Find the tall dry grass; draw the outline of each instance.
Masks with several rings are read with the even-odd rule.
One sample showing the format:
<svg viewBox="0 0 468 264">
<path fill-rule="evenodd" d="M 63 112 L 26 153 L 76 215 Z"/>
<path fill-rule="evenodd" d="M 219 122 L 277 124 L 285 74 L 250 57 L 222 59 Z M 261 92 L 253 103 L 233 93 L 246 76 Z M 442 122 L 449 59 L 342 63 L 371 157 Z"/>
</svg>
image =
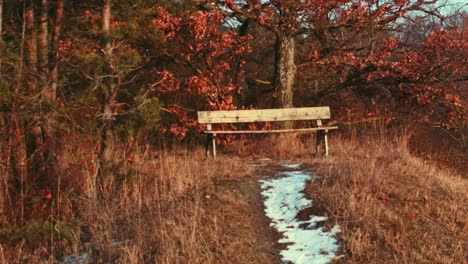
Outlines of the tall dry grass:
<svg viewBox="0 0 468 264">
<path fill-rule="evenodd" d="M 369 136 L 334 137 L 332 141 L 332 156 L 327 159 L 318 159 L 313 162 L 314 170 L 320 177 L 309 185 L 307 191 L 320 211 L 330 217 L 332 224 L 339 224 L 342 228 L 342 237 L 343 254 L 347 257 L 343 262 L 368 263 L 464 263 L 467 259 L 467 248 L 466 231 L 468 215 L 467 202 L 468 181 L 455 172 L 447 169 L 441 169 L 434 164 L 412 155 L 409 149 L 409 132 L 391 136 L 380 133 Z"/>
<path fill-rule="evenodd" d="M 315 155 L 315 134 L 306 134 L 286 133 L 284 134 L 264 134 L 243 135 L 223 148 L 221 146 L 221 151 L 227 155 L 234 155 L 243 158 L 247 157 L 260 158 L 271 158 L 279 160 L 292 159 L 298 159 L 309 158 Z"/>
<path fill-rule="evenodd" d="M 67 143 L 60 153 L 60 174 L 54 187 L 52 199 L 46 201 L 49 211 L 43 216 L 20 227 L 9 220 L 7 214 L 1 214 L 0 239 L 0 263 L 42 263 L 59 262 L 73 254 L 80 257 L 86 251 L 90 263 L 270 263 L 272 258 L 255 250 L 258 238 L 259 216 L 251 210 L 260 210 L 244 199 L 240 193 L 230 189 L 242 176 L 252 174 L 252 167 L 248 166 L 249 157 L 270 157 L 289 162 L 312 164 L 311 169 L 321 177 L 311 183 L 307 190 L 321 214 L 329 216 L 332 224 L 339 224 L 343 230 L 341 240 L 345 262 L 372 263 L 462 263 L 467 257 L 464 249 L 468 246 L 465 238 L 467 213 L 466 204 L 467 181 L 452 171 L 440 169 L 427 161 L 413 156 L 408 149 L 408 134 L 388 136 L 384 129 L 373 130 L 366 134 L 353 132 L 345 137 L 333 132 L 330 136 L 330 158 L 315 158 L 314 137 L 309 135 L 247 136 L 221 149 L 222 154 L 216 160 L 206 159 L 202 149 L 188 150 L 179 147 L 169 150 L 156 150 L 146 146 L 137 146 L 131 152 L 123 145 L 115 153 L 115 159 L 123 165 L 108 179 L 106 192 L 103 199 L 98 199 L 95 184 L 98 170 L 96 152 L 92 142 Z M 2 178 L 9 172 L 4 163 L 0 163 Z M 2 206 L 8 205 L 6 192 L 1 193 Z M 247 192 L 254 192 L 256 188 L 246 188 Z M 222 181 L 230 179 L 224 188 Z M 8 239 L 7 235 L 15 235 L 15 239 Z M 7 188 L 3 179 L 2 191 Z"/>
<path fill-rule="evenodd" d="M 181 147 L 170 150 L 153 150 L 147 146 L 138 147 L 130 153 L 125 151 L 123 147 L 117 151 L 115 159 L 123 162 L 121 167 L 109 178 L 104 198 L 98 199 L 95 185 L 97 174 L 96 154 L 91 145 L 68 144 L 61 154 L 61 172 L 48 213 L 42 218 L 32 220 L 23 227 L 4 223 L 0 229 L 0 263 L 32 263 L 59 262 L 67 259 L 71 255 L 79 257 L 86 253 L 86 260 L 92 263 L 215 263 L 227 258 L 226 252 L 235 252 L 234 249 L 219 250 L 219 245 L 225 240 L 219 219 L 224 218 L 215 210 L 210 211 L 207 205 L 207 193 L 212 192 L 218 178 L 245 175 L 249 170 L 243 162 L 236 158 L 206 159 L 201 149 L 189 151 Z M 15 234 L 17 238 L 9 240 L 10 234 Z"/>
</svg>

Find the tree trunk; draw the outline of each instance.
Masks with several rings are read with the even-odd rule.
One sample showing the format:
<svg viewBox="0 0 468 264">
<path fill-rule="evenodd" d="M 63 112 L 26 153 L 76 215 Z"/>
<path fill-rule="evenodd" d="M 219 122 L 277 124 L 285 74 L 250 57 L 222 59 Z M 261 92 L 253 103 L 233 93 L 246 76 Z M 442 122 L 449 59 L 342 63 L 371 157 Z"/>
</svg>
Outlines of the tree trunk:
<svg viewBox="0 0 468 264">
<path fill-rule="evenodd" d="M 36 8 L 34 0 L 25 0 L 25 7 L 24 11 L 25 23 L 25 50 L 24 54 L 26 75 L 25 76 L 26 90 L 24 91 L 27 96 L 34 99 L 40 92 L 38 88 L 37 79 L 38 68 L 37 31 L 35 21 L 35 10 Z M 31 171 L 31 176 L 35 175 L 38 178 L 43 178 L 45 173 L 43 151 L 40 147 L 44 144 L 41 126 L 42 117 L 41 112 L 37 107 L 37 105 L 32 105 L 32 108 L 35 109 L 31 115 L 23 121 L 33 126 L 28 132 L 26 136 L 26 141 L 28 158 L 31 163 L 28 167 Z M 30 102 L 35 103 L 35 100 Z"/>
<path fill-rule="evenodd" d="M 48 50 L 49 42 L 46 36 L 45 41 L 45 47 L 47 52 L 45 58 L 45 62 L 43 71 L 44 75 L 45 84 L 42 95 L 46 105 L 51 105 L 55 102 L 57 98 L 56 94 L 58 81 L 58 46 L 62 20 L 63 16 L 64 2 L 63 0 L 59 0 L 57 4 L 56 15 L 53 25 L 52 37 L 51 41 L 50 60 L 49 57 Z M 43 125 L 43 134 L 46 145 L 45 160 L 47 171 L 49 178 L 56 178 L 57 175 L 56 170 L 57 162 L 56 164 L 57 159 L 56 155 L 57 143 L 56 135 L 57 119 L 56 111 L 51 107 L 47 107 L 44 118 Z M 42 12 L 47 9 L 47 0 L 42 0 Z M 46 35 L 47 35 L 47 27 L 48 21 L 45 22 Z M 48 20 L 47 13 L 43 18 Z"/>
<path fill-rule="evenodd" d="M 0 43 L 4 42 L 3 41 L 2 29 L 3 15 L 3 0 L 0 0 Z M 2 63 L 2 59 L 3 55 L 1 49 L 0 52 L 0 75 L 1 77 Z"/>
<path fill-rule="evenodd" d="M 48 5 L 47 0 L 40 0 L 40 6 L 35 10 L 39 10 L 37 41 L 37 63 L 38 69 L 37 73 L 38 79 L 38 86 L 42 101 L 38 107 L 39 111 L 36 111 L 34 118 L 38 125 L 33 128 L 33 136 L 35 140 L 35 147 L 32 152 L 34 164 L 33 163 L 33 168 L 40 169 L 37 171 L 40 182 L 46 183 L 46 176 L 50 176 L 51 172 L 47 169 L 54 169 L 47 165 L 51 148 L 48 144 L 46 137 L 46 129 L 48 121 L 50 109 L 49 105 L 50 103 L 44 95 L 48 89 L 48 28 Z M 42 151 L 37 152 L 40 148 Z"/>
<path fill-rule="evenodd" d="M 294 84 L 295 80 L 296 73 L 295 56 L 295 40 L 293 36 L 278 35 L 276 40 L 275 47 L 275 72 L 274 77 L 273 84 L 275 91 L 275 95 L 276 107 L 281 108 L 289 108 L 293 107 Z"/>
<path fill-rule="evenodd" d="M 35 22 L 34 1 L 32 0 L 25 0 L 25 8 L 24 12 L 25 26 L 25 55 L 26 79 L 26 83 L 28 91 L 32 96 L 37 92 L 36 81 L 35 77 L 37 70 L 37 34 L 35 25 L 34 20 Z"/>
<path fill-rule="evenodd" d="M 51 67 L 50 72 L 50 89 L 48 93 L 50 93 L 49 97 L 53 100 L 56 100 L 57 87 L 58 83 L 58 58 L 59 54 L 58 53 L 59 39 L 61 31 L 64 8 L 64 0 L 59 0 L 57 4 L 56 15 L 54 22 L 54 26 L 52 34 L 51 53 L 51 58 L 50 63 Z"/>
<path fill-rule="evenodd" d="M 111 77 L 106 77 L 103 82 L 103 96 L 104 94 L 102 109 L 102 120 L 101 143 L 100 160 L 102 169 L 101 173 L 106 174 L 109 168 L 111 168 L 113 163 L 114 141 L 114 133 L 113 129 L 114 117 L 114 111 L 117 93 L 117 88 L 115 75 L 112 58 L 113 58 L 113 47 L 110 30 L 111 12 L 112 0 L 105 0 L 104 3 L 102 15 L 102 33 L 103 49 L 106 62 L 104 73 Z"/>
<path fill-rule="evenodd" d="M 39 27 L 37 47 L 38 49 L 38 65 L 39 73 L 40 87 L 43 92 L 47 90 L 48 82 L 48 43 L 49 45 L 48 38 L 48 0 L 41 0 L 40 12 L 39 21 Z"/>
<path fill-rule="evenodd" d="M 23 224 L 25 211 L 24 210 L 24 201 L 25 185 L 28 181 L 28 162 L 25 131 L 21 115 L 21 111 L 18 106 L 17 100 L 12 101 L 11 113 L 8 117 L 9 150 L 10 150 L 9 159 L 11 166 L 11 171 L 12 175 L 11 182 L 15 190 L 13 200 L 20 201 L 18 210 L 19 212 L 20 223 Z M 31 44 L 31 37 L 27 34 L 28 26 L 30 31 L 31 23 L 33 23 L 34 14 L 31 11 L 31 2 L 24 1 L 23 4 L 23 17 L 20 47 L 20 54 L 17 75 L 17 81 L 15 86 L 14 93 L 18 95 L 20 94 L 24 84 L 28 85 L 28 79 L 24 77 L 24 73 L 25 67 L 31 67 L 28 63 L 25 53 L 27 52 L 26 47 Z M 34 60 L 30 61 L 34 66 Z"/>
</svg>

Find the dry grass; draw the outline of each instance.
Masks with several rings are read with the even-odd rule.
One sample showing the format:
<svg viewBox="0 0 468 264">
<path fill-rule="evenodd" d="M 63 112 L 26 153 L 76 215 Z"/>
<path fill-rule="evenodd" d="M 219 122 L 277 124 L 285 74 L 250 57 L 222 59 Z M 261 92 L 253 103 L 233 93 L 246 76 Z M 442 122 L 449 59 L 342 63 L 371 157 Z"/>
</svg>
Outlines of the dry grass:
<svg viewBox="0 0 468 264">
<path fill-rule="evenodd" d="M 50 210 L 46 216 L 30 223 L 27 228 L 17 230 L 17 223 L 8 222 L 7 213 L 1 216 L 0 240 L 5 230 L 16 230 L 18 238 L 10 241 L 3 239 L 0 245 L 0 263 L 43 263 L 56 262 L 71 254 L 79 255 L 88 251 L 91 263 L 278 263 L 277 247 L 271 245 L 275 235 L 258 236 L 269 232 L 256 185 L 258 178 L 244 176 L 254 174 L 248 163 L 251 157 L 266 156 L 297 163 L 312 163 L 312 169 L 322 177 L 311 183 L 307 191 L 322 214 L 328 215 L 332 224 L 339 224 L 343 231 L 341 240 L 345 262 L 372 263 L 463 263 L 467 257 L 466 252 L 467 180 L 448 170 L 439 168 L 409 153 L 407 136 L 386 137 L 382 135 L 341 137 L 335 133 L 330 136 L 332 157 L 314 159 L 314 137 L 309 135 L 287 135 L 264 137 L 247 137 L 219 150 L 225 154 L 214 160 L 206 160 L 202 149 L 188 151 L 180 148 L 169 151 L 156 151 L 142 145 L 130 154 L 121 149 L 116 154 L 116 160 L 123 160 L 123 165 L 109 181 L 105 200 L 96 199 L 96 155 L 91 144 L 68 144 L 61 154 L 61 172 L 52 201 L 48 201 Z M 3 180 L 8 170 L 0 164 Z M 0 201 L 6 205 L 7 197 L 3 191 Z"/>
<path fill-rule="evenodd" d="M 466 238 L 468 211 L 466 205 L 468 184 L 466 179 L 447 169 L 440 169 L 436 166 L 412 155 L 408 148 L 408 136 L 404 135 L 391 138 L 383 136 L 378 137 L 346 138 L 334 137 L 332 145 L 332 157 L 328 159 L 319 159 L 314 162 L 314 171 L 322 177 L 309 185 L 307 192 L 324 214 L 330 217 L 331 221 L 342 226 L 342 238 L 343 252 L 347 258 L 342 262 L 373 263 L 464 263 L 467 258 L 466 250 L 468 246 Z"/>
<path fill-rule="evenodd" d="M 220 148 L 222 152 L 228 155 L 235 155 L 241 157 L 267 157 L 280 160 L 291 159 L 298 159 L 309 158 L 315 155 L 315 134 L 304 134 L 284 133 L 286 134 L 243 135 L 239 138 L 224 148 Z"/>
<path fill-rule="evenodd" d="M 231 179 L 249 174 L 250 169 L 238 158 L 220 158 L 214 161 L 205 159 L 203 151 L 199 150 L 191 151 L 182 150 L 164 151 L 153 151 L 147 148 L 143 148 L 125 156 L 121 150 L 116 159 L 125 158 L 125 164 L 109 182 L 105 200 L 97 200 L 95 184 L 96 170 L 95 155 L 88 148 L 70 145 L 62 154 L 63 168 L 62 182 L 85 187 L 79 191 L 74 188 L 59 190 L 54 198 L 48 218 L 52 224 L 41 231 L 35 231 L 30 228 L 26 231 L 22 230 L 18 240 L 7 242 L 4 236 L 0 250 L 0 263 L 39 263 L 59 261 L 70 254 L 81 255 L 84 251 L 90 254 L 92 263 L 222 263 L 227 259 L 238 259 L 240 264 L 248 256 L 236 256 L 236 245 L 242 244 L 247 240 L 254 240 L 255 230 L 237 227 L 244 236 L 236 237 L 237 233 L 226 234 L 224 229 L 232 217 L 236 217 L 239 224 L 242 217 L 236 210 L 246 205 L 227 196 L 212 198 L 218 179 L 223 178 Z M 73 221 L 78 224 L 70 227 L 71 238 L 65 239 L 63 234 L 58 234 L 52 229 L 65 230 L 59 225 Z M 35 237 L 32 244 L 26 243 L 26 236 L 37 236 L 39 232 L 42 237 Z M 16 228 L 5 223 L 3 231 Z M 40 227 L 46 219 L 38 219 Z M 222 206 L 233 209 L 227 212 Z"/>
</svg>

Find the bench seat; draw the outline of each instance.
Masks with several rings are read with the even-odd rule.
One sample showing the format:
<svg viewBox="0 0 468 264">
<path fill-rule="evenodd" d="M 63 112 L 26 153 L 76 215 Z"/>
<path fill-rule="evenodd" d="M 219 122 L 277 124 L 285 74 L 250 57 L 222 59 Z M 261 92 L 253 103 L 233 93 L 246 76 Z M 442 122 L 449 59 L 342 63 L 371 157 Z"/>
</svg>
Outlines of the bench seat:
<svg viewBox="0 0 468 264">
<path fill-rule="evenodd" d="M 304 133 L 323 130 L 329 130 L 338 129 L 337 125 L 331 127 L 325 127 L 307 128 L 287 129 L 265 130 L 212 130 L 205 130 L 204 133 L 209 134 L 257 134 L 276 133 L 286 133 L 290 132 L 299 133 L 304 132 Z"/>
<path fill-rule="evenodd" d="M 219 134 L 256 134 L 279 133 L 300 133 L 317 132 L 316 143 L 316 154 L 319 154 L 319 146 L 322 140 L 325 146 L 325 155 L 328 155 L 328 141 L 327 134 L 329 130 L 339 129 L 337 126 L 323 126 L 321 121 L 330 119 L 330 109 L 327 105 L 321 107 L 286 108 L 278 109 L 261 109 L 239 110 L 205 111 L 201 111 L 197 112 L 198 116 L 198 122 L 207 126 L 204 132 L 207 136 L 207 140 L 205 145 L 206 149 L 206 154 L 209 155 L 209 145 L 211 141 L 213 149 L 213 156 L 216 157 L 216 142 L 215 137 Z M 265 122 L 289 122 L 292 121 L 315 121 L 316 125 L 311 127 L 301 128 L 267 129 L 269 130 L 214 130 L 212 125 L 221 124 L 252 123 Z"/>
</svg>

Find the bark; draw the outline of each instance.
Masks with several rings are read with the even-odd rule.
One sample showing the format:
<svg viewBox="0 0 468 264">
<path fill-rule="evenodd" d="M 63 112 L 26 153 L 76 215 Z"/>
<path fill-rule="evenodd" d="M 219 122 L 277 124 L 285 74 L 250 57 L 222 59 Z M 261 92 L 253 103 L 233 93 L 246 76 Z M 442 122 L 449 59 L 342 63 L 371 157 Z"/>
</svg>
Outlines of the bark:
<svg viewBox="0 0 468 264">
<path fill-rule="evenodd" d="M 33 98 L 39 95 L 40 91 L 38 88 L 37 76 L 39 75 L 38 64 L 38 37 L 44 32 L 37 32 L 37 27 L 35 21 L 35 16 L 37 8 L 35 0 L 25 0 L 25 7 L 24 11 L 25 23 L 25 50 L 24 54 L 26 74 L 25 77 L 26 89 L 23 91 L 28 97 Z M 29 163 L 27 168 L 31 171 L 30 176 L 35 176 L 35 179 L 29 179 L 29 181 L 41 180 L 45 178 L 46 174 L 44 163 L 44 143 L 42 127 L 43 116 L 37 104 L 32 105 L 34 111 L 22 121 L 32 125 L 32 127 L 26 134 L 26 140 L 27 152 Z M 35 101 L 30 102 L 35 103 Z"/>
<path fill-rule="evenodd" d="M 27 73 L 26 78 L 26 83 L 28 91 L 31 95 L 37 93 L 36 80 L 35 75 L 37 71 L 37 34 L 35 24 L 35 19 L 34 0 L 25 0 L 25 8 L 24 12 L 25 26 L 25 54 L 24 52 L 25 60 L 25 65 Z"/>
<path fill-rule="evenodd" d="M 34 0 L 25 0 L 24 18 L 25 22 L 25 45 L 24 56 L 26 73 L 25 78 L 26 87 L 25 94 L 32 97 L 36 95 L 37 91 L 37 82 L 36 78 L 37 70 L 37 32 L 35 24 L 35 7 Z M 30 168 L 32 172 L 37 172 L 42 161 L 39 154 L 38 149 L 43 143 L 40 124 L 38 124 L 40 117 L 37 116 L 38 114 L 36 110 L 32 116 L 34 125 L 27 135 L 26 140 L 28 157 L 31 157 L 30 162 Z"/>
<path fill-rule="evenodd" d="M 1 32 L 2 34 L 2 30 L 3 14 L 3 0 L 0 0 L 0 40 L 2 35 Z"/>
<path fill-rule="evenodd" d="M 238 73 L 240 73 L 242 67 L 243 59 L 241 55 L 238 55 L 237 61 L 234 70 L 233 75 L 235 79 L 235 84 L 240 86 L 244 86 L 247 85 L 245 77 Z M 247 35 L 249 30 L 250 20 L 246 19 L 239 28 L 239 36 L 243 37 Z M 245 105 L 245 99 L 248 94 L 249 90 L 250 89 L 244 89 L 242 93 L 241 94 L 241 103 Z"/>
<path fill-rule="evenodd" d="M 275 71 L 273 84 L 275 91 L 276 107 L 281 108 L 289 108 L 293 107 L 293 103 L 294 87 L 296 72 L 295 55 L 295 40 L 293 36 L 278 35 L 276 40 L 275 47 Z"/>
<path fill-rule="evenodd" d="M 58 56 L 59 56 L 58 52 L 59 40 L 62 27 L 62 23 L 64 10 L 64 0 L 59 0 L 57 4 L 56 16 L 54 22 L 54 26 L 52 34 L 51 53 L 51 58 L 50 63 L 51 67 L 50 72 L 50 87 L 49 96 L 51 100 L 55 100 L 57 91 L 58 79 Z"/>
<path fill-rule="evenodd" d="M 58 81 L 58 52 L 59 38 L 61 30 L 64 5 L 64 0 L 59 0 L 57 3 L 56 16 L 53 25 L 52 37 L 51 41 L 50 60 L 48 54 L 45 58 L 47 62 L 44 66 L 44 72 L 46 72 L 45 78 L 46 82 L 43 91 L 43 98 L 47 103 L 45 104 L 53 104 L 56 100 L 57 87 Z M 44 157 L 49 178 L 55 178 L 57 175 L 56 171 L 57 163 L 56 151 L 57 147 L 56 130 L 57 124 L 57 116 L 55 111 L 50 106 L 46 110 L 43 129 L 46 152 Z M 47 10 L 47 0 L 42 0 L 43 6 L 42 11 Z M 50 46 L 48 41 L 46 38 L 46 46 Z M 47 66 L 51 64 L 51 68 Z M 46 25 L 49 24 L 47 20 Z"/>
<path fill-rule="evenodd" d="M 41 87 L 43 91 L 49 90 L 47 89 L 48 81 L 47 83 L 48 73 L 48 41 L 48 0 L 41 0 L 41 5 L 39 19 L 38 45 L 38 64 Z"/>
<path fill-rule="evenodd" d="M 4 42 L 3 41 L 2 29 L 3 15 L 3 0 L 0 0 L 0 43 Z M 1 76 L 2 64 L 2 59 L 3 55 L 1 49 L 0 52 L 0 74 Z"/>
<path fill-rule="evenodd" d="M 0 0 L 0 41 L 2 41 L 2 30 L 3 14 L 3 0 Z"/>
<path fill-rule="evenodd" d="M 23 200 L 24 196 L 24 184 L 28 176 L 27 165 L 27 154 L 26 141 L 22 124 L 17 103 L 13 102 L 11 113 L 8 124 L 9 134 L 10 155 L 9 159 L 11 164 L 12 180 L 15 189 L 20 191 L 13 194 L 19 196 L 20 204 L 20 217 L 21 223 L 23 223 L 24 217 L 24 204 Z M 15 94 L 19 94 L 22 84 L 24 72 L 24 54 L 26 43 L 26 27 L 27 3 L 23 1 L 23 10 L 24 8 L 20 47 L 20 55 L 17 76 L 17 82 L 15 88 Z"/>
<path fill-rule="evenodd" d="M 104 74 L 111 76 L 105 78 L 103 84 L 104 95 L 102 109 L 102 121 L 101 144 L 100 160 L 104 175 L 108 169 L 112 167 L 113 162 L 114 142 L 114 133 L 113 129 L 114 117 L 114 111 L 117 93 L 117 88 L 115 74 L 112 60 L 113 56 L 113 47 L 110 28 L 112 0 L 105 0 L 104 3 L 102 15 L 102 32 L 103 50 L 106 63 Z"/>
</svg>

